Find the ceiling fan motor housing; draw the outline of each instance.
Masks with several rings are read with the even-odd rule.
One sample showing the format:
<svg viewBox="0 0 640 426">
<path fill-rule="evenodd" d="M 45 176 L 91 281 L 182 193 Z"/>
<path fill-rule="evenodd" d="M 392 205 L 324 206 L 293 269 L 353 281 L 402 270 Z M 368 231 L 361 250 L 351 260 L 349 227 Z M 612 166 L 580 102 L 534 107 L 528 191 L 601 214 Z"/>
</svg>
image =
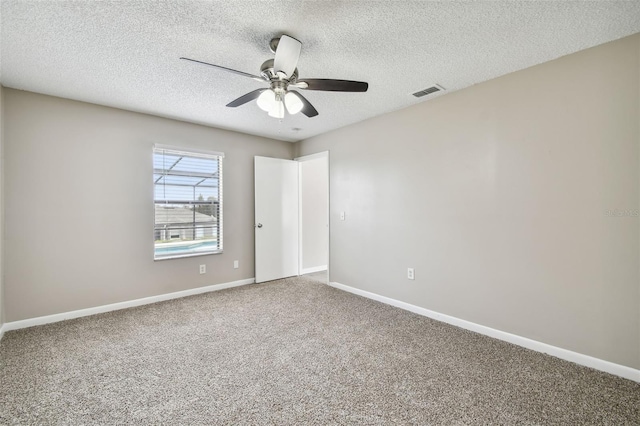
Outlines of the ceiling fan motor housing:
<svg viewBox="0 0 640 426">
<path fill-rule="evenodd" d="M 292 84 L 296 83 L 298 76 L 298 69 L 296 68 L 292 74 L 292 75 L 287 78 L 284 78 L 275 71 L 274 66 L 274 59 L 269 59 L 264 62 L 261 67 L 261 76 L 267 80 L 272 82 L 275 80 L 282 81 L 286 81 Z"/>
</svg>

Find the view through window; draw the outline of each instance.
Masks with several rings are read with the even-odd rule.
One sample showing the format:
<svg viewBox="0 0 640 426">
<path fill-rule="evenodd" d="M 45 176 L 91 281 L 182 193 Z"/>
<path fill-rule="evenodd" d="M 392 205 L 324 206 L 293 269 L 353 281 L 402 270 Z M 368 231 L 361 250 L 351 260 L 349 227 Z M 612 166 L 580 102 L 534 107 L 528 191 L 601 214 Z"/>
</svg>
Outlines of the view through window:
<svg viewBox="0 0 640 426">
<path fill-rule="evenodd" d="M 215 152 L 195 151 L 178 148 L 165 147 L 156 145 L 153 152 L 154 174 L 154 202 L 155 206 L 154 225 L 154 259 L 161 259 L 218 253 L 222 252 L 222 162 L 224 154 Z"/>
</svg>

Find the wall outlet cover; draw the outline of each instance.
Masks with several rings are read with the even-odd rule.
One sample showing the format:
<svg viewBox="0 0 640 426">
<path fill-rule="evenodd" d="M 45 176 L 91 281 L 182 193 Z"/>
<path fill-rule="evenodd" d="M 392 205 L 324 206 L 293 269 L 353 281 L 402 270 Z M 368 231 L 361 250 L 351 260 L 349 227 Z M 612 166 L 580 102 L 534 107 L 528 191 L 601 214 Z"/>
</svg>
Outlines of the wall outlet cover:
<svg viewBox="0 0 640 426">
<path fill-rule="evenodd" d="M 415 273 L 414 268 L 408 268 L 407 271 L 407 278 L 411 280 L 414 280 L 415 278 Z"/>
</svg>

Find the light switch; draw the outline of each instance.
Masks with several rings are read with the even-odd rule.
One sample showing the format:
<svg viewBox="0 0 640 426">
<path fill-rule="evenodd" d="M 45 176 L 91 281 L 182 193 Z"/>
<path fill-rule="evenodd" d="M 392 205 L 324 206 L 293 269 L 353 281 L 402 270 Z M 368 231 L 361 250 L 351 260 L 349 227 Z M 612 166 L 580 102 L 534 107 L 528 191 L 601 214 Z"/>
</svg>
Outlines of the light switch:
<svg viewBox="0 0 640 426">
<path fill-rule="evenodd" d="M 340 220 L 345 220 L 345 212 L 340 212 Z"/>
</svg>

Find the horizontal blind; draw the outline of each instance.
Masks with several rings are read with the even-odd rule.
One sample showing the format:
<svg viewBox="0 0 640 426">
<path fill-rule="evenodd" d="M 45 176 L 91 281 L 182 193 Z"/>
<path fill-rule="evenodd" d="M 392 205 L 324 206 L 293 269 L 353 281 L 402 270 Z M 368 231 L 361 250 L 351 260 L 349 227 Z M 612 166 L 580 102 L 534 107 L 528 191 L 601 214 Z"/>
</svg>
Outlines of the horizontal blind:
<svg viewBox="0 0 640 426">
<path fill-rule="evenodd" d="M 223 154 L 219 153 L 155 146 L 153 153 L 154 202 L 155 206 L 154 221 L 154 258 L 159 259 L 218 253 L 222 251 L 222 166 Z"/>
</svg>

